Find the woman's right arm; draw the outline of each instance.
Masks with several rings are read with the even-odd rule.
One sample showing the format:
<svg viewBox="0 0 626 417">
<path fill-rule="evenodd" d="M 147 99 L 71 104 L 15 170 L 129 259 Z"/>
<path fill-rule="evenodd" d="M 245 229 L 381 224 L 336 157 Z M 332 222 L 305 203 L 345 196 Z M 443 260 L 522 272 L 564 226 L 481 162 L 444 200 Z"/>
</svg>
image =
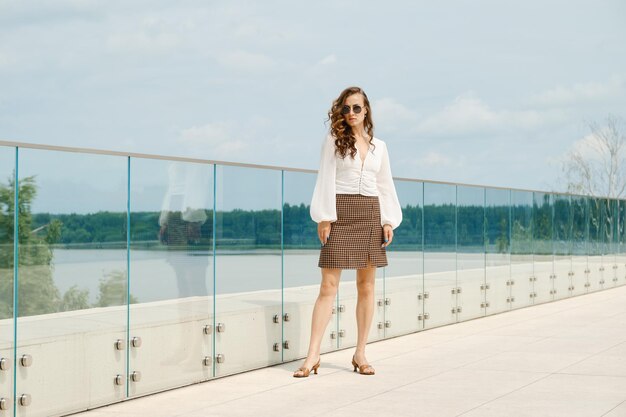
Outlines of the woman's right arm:
<svg viewBox="0 0 626 417">
<path fill-rule="evenodd" d="M 329 134 L 325 139 L 322 147 L 320 165 L 310 207 L 310 213 L 311 217 L 318 225 L 318 234 L 321 242 L 325 245 L 330 229 L 330 223 L 337 220 L 336 207 L 336 190 L 335 186 L 336 168 L 335 146 L 333 137 Z"/>
</svg>

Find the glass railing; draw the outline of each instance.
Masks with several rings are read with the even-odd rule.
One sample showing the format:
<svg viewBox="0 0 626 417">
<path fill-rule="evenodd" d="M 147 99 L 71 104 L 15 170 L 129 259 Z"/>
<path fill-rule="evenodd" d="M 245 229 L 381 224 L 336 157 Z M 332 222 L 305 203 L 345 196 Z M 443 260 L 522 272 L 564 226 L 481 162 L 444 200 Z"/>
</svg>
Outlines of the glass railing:
<svg viewBox="0 0 626 417">
<path fill-rule="evenodd" d="M 51 416 L 62 415 L 184 385 L 302 358 L 307 352 L 312 309 L 319 289 L 320 272 L 317 266 L 320 244 L 308 210 L 316 176 L 314 171 L 185 159 L 68 149 L 2 142 L 0 151 L 0 416 Z M 375 307 L 370 337 L 373 341 L 626 284 L 626 200 L 403 179 L 395 180 L 404 218 L 388 251 L 389 267 L 377 269 Z M 356 345 L 355 305 L 357 300 L 355 271 L 344 271 L 331 321 L 321 344 L 324 353 Z"/>
</svg>

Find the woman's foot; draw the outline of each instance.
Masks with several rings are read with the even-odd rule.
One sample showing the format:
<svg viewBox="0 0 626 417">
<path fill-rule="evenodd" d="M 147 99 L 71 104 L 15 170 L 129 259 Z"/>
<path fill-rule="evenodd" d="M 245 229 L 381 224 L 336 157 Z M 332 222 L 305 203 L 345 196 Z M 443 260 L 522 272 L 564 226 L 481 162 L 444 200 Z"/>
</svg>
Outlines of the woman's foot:
<svg viewBox="0 0 626 417">
<path fill-rule="evenodd" d="M 354 372 L 358 370 L 360 374 L 367 375 L 374 375 L 375 371 L 373 367 L 369 365 L 366 359 L 364 354 L 355 354 L 352 359 L 352 364 L 354 368 Z"/>
<path fill-rule="evenodd" d="M 298 378 L 303 377 L 308 377 L 312 370 L 317 375 L 317 370 L 320 365 L 320 355 L 317 355 L 317 361 L 312 364 L 313 361 L 308 357 L 305 360 L 304 364 L 294 372 L 293 376 Z"/>
</svg>

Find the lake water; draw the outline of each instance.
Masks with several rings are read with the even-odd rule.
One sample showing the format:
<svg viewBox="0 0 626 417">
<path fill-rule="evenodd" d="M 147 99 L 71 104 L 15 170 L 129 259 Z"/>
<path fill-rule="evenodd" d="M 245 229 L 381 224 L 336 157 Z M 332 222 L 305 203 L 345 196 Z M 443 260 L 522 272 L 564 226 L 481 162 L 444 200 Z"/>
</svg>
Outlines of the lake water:
<svg viewBox="0 0 626 417">
<path fill-rule="evenodd" d="M 204 251 L 193 252 L 149 250 L 130 250 L 130 293 L 141 302 L 146 302 L 195 295 L 213 294 L 213 275 L 215 269 L 215 293 L 219 294 L 277 289 L 282 286 L 293 287 L 319 284 L 321 274 L 317 266 L 319 250 L 286 250 L 283 266 L 280 251 L 250 251 L 239 253 L 217 254 L 215 264 L 212 253 Z M 54 249 L 53 274 L 55 284 L 62 294 L 74 285 L 81 289 L 89 291 L 89 300 L 92 304 L 97 300 L 100 282 L 115 273 L 125 273 L 127 267 L 126 250 L 120 249 L 95 250 L 67 249 Z M 425 259 L 427 273 L 455 270 L 457 262 L 465 268 L 482 268 L 484 264 L 484 254 L 426 253 Z M 387 276 L 421 275 L 423 268 L 422 252 L 393 252 L 388 252 L 389 264 L 385 271 Z M 355 280 L 355 271 L 343 271 L 342 280 Z M 377 276 L 382 277 L 383 267 L 377 270 Z"/>
</svg>

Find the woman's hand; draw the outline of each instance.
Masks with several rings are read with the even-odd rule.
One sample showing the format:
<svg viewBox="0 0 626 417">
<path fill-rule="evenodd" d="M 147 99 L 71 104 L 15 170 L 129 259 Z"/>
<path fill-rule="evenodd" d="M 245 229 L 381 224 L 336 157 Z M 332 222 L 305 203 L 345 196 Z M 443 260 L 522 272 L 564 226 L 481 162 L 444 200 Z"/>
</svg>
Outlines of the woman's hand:
<svg viewBox="0 0 626 417">
<path fill-rule="evenodd" d="M 322 245 L 325 245 L 329 237 L 330 232 L 331 228 L 331 222 L 329 221 L 323 221 L 319 223 L 318 224 L 318 237 Z"/>
<path fill-rule="evenodd" d="M 380 246 L 382 247 L 386 247 L 390 245 L 393 239 L 393 229 L 391 225 L 387 224 L 386 223 L 383 227 L 383 234 L 385 242 Z"/>
</svg>

